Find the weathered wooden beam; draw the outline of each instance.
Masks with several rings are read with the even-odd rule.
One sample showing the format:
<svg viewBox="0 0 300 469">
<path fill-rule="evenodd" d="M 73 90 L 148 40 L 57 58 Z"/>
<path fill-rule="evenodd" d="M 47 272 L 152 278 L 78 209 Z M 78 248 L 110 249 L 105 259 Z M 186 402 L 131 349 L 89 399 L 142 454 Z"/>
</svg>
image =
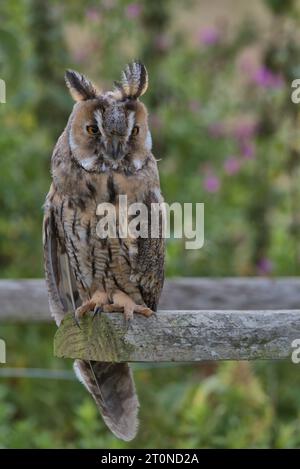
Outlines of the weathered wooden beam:
<svg viewBox="0 0 300 469">
<path fill-rule="evenodd" d="M 50 321 L 51 319 L 49 309 L 46 285 L 44 280 L 36 279 L 29 280 L 22 279 L 18 280 L 0 280 L 0 320 L 25 322 L 32 321 Z"/>
<path fill-rule="evenodd" d="M 292 341 L 300 337 L 300 310 L 268 311 L 236 311 L 232 310 L 222 311 L 207 310 L 203 311 L 160 311 L 154 316 L 147 318 L 136 315 L 129 329 L 124 323 L 124 316 L 120 313 L 98 315 L 93 319 L 89 316 L 82 319 L 79 328 L 76 324 L 72 315 L 67 316 L 58 330 L 55 337 L 55 355 L 59 357 L 78 358 L 101 361 L 156 362 L 166 361 L 191 362 L 206 360 L 243 360 L 266 359 L 286 359 L 291 357 L 292 349 Z"/>
<path fill-rule="evenodd" d="M 296 309 L 300 307 L 300 278 L 280 278 L 276 279 L 256 278 L 181 278 L 166 280 L 160 304 L 160 309 L 218 309 L 226 310 L 233 309 Z M 50 316 L 46 288 L 44 280 L 0 280 L 0 321 L 51 321 Z"/>
</svg>

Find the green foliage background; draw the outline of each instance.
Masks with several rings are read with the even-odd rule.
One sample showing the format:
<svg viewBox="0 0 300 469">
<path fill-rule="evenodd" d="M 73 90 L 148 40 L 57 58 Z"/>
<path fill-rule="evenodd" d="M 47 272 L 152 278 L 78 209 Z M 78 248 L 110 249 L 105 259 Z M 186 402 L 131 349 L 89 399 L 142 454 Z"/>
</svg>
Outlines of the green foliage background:
<svg viewBox="0 0 300 469">
<path fill-rule="evenodd" d="M 190 276 L 298 275 L 300 271 L 299 218 L 300 199 L 299 188 L 300 144 L 298 134 L 299 106 L 291 103 L 291 81 L 300 76 L 299 51 L 299 1 L 253 0 L 251 15 L 243 16 L 233 25 L 226 17 L 225 2 L 216 2 L 220 7 L 214 21 L 204 18 L 211 2 L 191 0 L 140 1 L 108 0 L 66 2 L 34 0 L 12 0 L 0 4 L 0 75 L 7 83 L 7 104 L 0 104 L 0 208 L 0 274 L 2 278 L 42 277 L 41 235 L 42 205 L 50 183 L 49 164 L 52 148 L 70 113 L 72 103 L 64 85 L 63 76 L 65 68 L 74 68 L 89 75 L 100 86 L 108 89 L 126 62 L 138 57 L 146 63 L 150 77 L 150 87 L 145 99 L 149 108 L 155 154 L 158 158 L 163 191 L 168 202 L 205 202 L 205 246 L 200 251 L 186 251 L 182 240 L 170 239 L 167 248 L 167 276 Z M 216 447 L 220 448 L 257 447 L 296 447 L 300 445 L 300 375 L 297 367 L 289 363 L 224 363 L 219 365 L 176 366 L 160 368 L 136 367 L 135 375 L 141 402 L 141 427 L 137 439 L 129 444 L 118 441 L 106 430 L 93 403 L 81 385 L 74 380 L 0 378 L 0 448 L 31 448 Z M 55 326 L 30 324 L 1 324 L 0 335 L 7 343 L 8 367 L 71 370 L 71 363 L 52 358 L 52 342 Z"/>
</svg>

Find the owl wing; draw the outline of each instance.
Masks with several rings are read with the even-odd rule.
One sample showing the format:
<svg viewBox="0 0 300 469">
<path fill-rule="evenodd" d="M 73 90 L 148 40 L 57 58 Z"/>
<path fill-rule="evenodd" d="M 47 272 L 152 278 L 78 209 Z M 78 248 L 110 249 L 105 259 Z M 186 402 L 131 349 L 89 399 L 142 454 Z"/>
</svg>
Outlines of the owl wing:
<svg viewBox="0 0 300 469">
<path fill-rule="evenodd" d="M 138 279 L 139 288 L 144 302 L 147 306 L 156 312 L 164 280 L 165 239 L 162 235 L 162 220 L 163 214 L 160 212 L 159 225 L 159 238 L 151 238 L 151 203 L 157 203 L 159 202 L 154 193 L 150 192 L 145 198 L 144 202 L 148 210 L 148 238 L 138 238 L 137 245 L 137 253 L 136 258 L 133 264 L 133 269 Z"/>
<path fill-rule="evenodd" d="M 72 272 L 66 251 L 60 223 L 57 216 L 55 214 L 59 208 L 59 203 L 53 204 L 55 193 L 52 186 L 48 195 L 44 206 L 43 237 L 44 263 L 50 310 L 58 326 L 62 319 L 67 312 L 74 311 L 77 305 L 79 297 L 74 276 Z"/>
</svg>

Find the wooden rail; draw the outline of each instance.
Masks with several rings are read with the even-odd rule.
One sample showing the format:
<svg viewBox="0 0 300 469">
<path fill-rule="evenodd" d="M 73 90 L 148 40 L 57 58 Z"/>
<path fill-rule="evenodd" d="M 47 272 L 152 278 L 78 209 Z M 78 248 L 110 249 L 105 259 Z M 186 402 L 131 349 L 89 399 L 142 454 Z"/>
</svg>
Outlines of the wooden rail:
<svg viewBox="0 0 300 469">
<path fill-rule="evenodd" d="M 160 310 L 200 309 L 207 310 L 288 310 L 300 308 L 300 278 L 287 278 L 269 279 L 257 278 L 180 278 L 166 281 L 160 304 Z M 0 321 L 51 321 L 48 305 L 47 293 L 44 280 L 0 280 Z"/>
<path fill-rule="evenodd" d="M 125 328 L 123 315 L 119 313 L 96 316 L 94 320 L 90 317 L 84 318 L 80 328 L 75 324 L 72 315 L 68 315 L 56 333 L 55 344 L 55 352 L 57 356 L 105 361 L 176 361 L 278 359 L 290 358 L 292 351 L 292 342 L 300 337 L 300 278 L 290 278 L 269 279 L 261 278 L 224 278 L 220 279 L 198 278 L 183 278 L 166 281 L 158 314 L 148 319 L 136 315 L 129 330 Z M 44 280 L 1 280 L 0 285 L 0 321 L 51 321 Z"/>
<path fill-rule="evenodd" d="M 78 358 L 101 361 L 132 362 L 192 362 L 206 360 L 291 359 L 293 349 L 292 344 L 295 339 L 300 339 L 300 310 L 280 311 L 207 311 L 184 311 L 159 311 L 156 316 L 146 318 L 136 315 L 129 328 L 124 323 L 124 316 L 120 313 L 105 313 L 92 317 L 85 317 L 81 322 L 79 328 L 71 314 L 66 317 L 56 333 L 54 346 L 55 354 L 59 357 Z"/>
</svg>

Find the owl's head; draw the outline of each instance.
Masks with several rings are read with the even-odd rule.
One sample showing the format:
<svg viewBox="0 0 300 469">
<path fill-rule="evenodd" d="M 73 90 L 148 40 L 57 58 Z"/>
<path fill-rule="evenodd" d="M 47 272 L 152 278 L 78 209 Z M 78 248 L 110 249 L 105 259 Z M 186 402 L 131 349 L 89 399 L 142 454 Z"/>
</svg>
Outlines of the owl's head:
<svg viewBox="0 0 300 469">
<path fill-rule="evenodd" d="M 72 96 L 76 102 L 67 127 L 69 144 L 72 156 L 80 166 L 87 171 L 100 172 L 104 171 L 108 168 L 117 168 L 121 162 L 136 163 L 134 158 L 138 155 L 137 166 L 141 165 L 143 160 L 151 150 L 151 137 L 148 127 L 147 111 L 144 105 L 138 99 L 144 94 L 148 86 L 148 75 L 145 66 L 137 61 L 125 67 L 120 82 L 115 82 L 115 87 L 113 91 L 103 93 L 99 92 L 92 82 L 84 76 L 75 71 L 67 70 L 65 77 L 66 82 Z"/>
</svg>

